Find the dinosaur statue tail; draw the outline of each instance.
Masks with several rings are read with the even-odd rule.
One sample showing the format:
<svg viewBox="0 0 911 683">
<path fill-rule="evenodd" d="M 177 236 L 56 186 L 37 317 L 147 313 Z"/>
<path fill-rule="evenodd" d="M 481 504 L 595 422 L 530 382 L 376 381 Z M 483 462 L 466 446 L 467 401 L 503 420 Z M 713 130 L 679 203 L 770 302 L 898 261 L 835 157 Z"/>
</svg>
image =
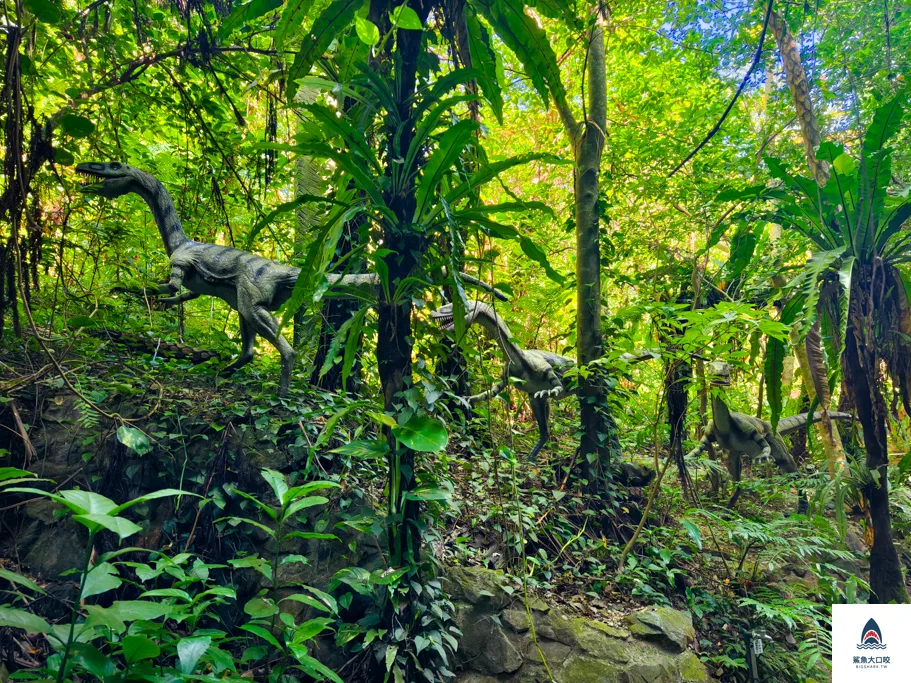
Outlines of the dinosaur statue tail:
<svg viewBox="0 0 911 683">
<path fill-rule="evenodd" d="M 808 413 L 803 413 L 790 417 L 779 420 L 777 427 L 778 434 L 785 436 L 810 423 L 815 423 L 822 420 L 822 412 L 818 411 L 813 414 L 812 420 L 808 420 Z M 828 416 L 830 420 L 852 421 L 855 417 L 850 413 L 834 411 L 828 411 Z"/>
</svg>

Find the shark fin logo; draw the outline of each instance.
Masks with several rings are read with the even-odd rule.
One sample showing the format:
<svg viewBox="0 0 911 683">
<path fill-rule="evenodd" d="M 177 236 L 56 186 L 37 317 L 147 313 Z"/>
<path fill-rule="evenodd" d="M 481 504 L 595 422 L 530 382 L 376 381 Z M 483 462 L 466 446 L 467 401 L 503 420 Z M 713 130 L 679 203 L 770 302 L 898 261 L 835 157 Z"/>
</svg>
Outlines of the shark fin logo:
<svg viewBox="0 0 911 683">
<path fill-rule="evenodd" d="M 863 628 L 861 642 L 857 645 L 857 649 L 886 649 L 887 646 L 883 643 L 883 639 L 881 630 L 876 621 L 871 618 L 867 622 Z"/>
</svg>

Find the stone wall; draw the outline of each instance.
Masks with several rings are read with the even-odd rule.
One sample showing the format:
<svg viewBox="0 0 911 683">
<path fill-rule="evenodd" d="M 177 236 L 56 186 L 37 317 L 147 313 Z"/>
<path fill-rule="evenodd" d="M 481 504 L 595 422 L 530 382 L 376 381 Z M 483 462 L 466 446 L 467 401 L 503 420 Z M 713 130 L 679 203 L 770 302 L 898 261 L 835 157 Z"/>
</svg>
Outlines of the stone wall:
<svg viewBox="0 0 911 683">
<path fill-rule="evenodd" d="M 558 683 L 690 683 L 710 680 L 704 665 L 689 648 L 696 639 L 690 614 L 663 607 L 652 607 L 626 616 L 626 627 L 619 628 L 591 619 L 582 618 L 548 606 L 540 600 L 532 600 L 527 610 L 524 601 L 509 591 L 510 585 L 502 573 L 478 567 L 455 567 L 447 571 L 443 585 L 456 606 L 455 621 L 462 633 L 456 658 L 459 683 L 547 683 L 552 680 Z"/>
</svg>

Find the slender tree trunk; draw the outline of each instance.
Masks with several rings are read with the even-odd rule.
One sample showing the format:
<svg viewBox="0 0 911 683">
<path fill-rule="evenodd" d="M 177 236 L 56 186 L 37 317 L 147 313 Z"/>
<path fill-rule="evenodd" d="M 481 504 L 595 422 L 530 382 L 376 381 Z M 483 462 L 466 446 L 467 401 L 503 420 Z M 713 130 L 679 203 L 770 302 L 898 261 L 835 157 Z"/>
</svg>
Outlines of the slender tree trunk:
<svg viewBox="0 0 911 683">
<path fill-rule="evenodd" d="M 397 285 L 411 275 L 426 245 L 421 234 L 410 227 L 416 204 L 413 180 L 394 194 L 386 197 L 386 202 L 397 220 L 384 222 L 383 245 L 392 252 L 384 258 L 389 280 L 389 300 L 382 293 L 378 307 L 378 333 L 377 358 L 386 412 L 397 413 L 400 395 L 410 381 L 412 370 L 413 338 L 411 332 L 412 303 L 410 296 L 395 304 Z M 419 501 L 406 499 L 406 493 L 415 487 L 415 452 L 397 441 L 387 427 L 386 436 L 390 451 L 388 456 L 390 493 L 389 497 L 390 517 L 388 536 L 390 557 L 394 566 L 416 565 L 420 559 Z M 422 32 L 398 29 L 396 37 L 395 68 L 395 98 L 399 124 L 390 121 L 386 131 L 389 159 L 404 159 L 415 133 L 410 101 L 416 90 L 418 62 L 423 36 Z M 388 23 L 385 16 L 390 7 L 380 0 L 372 0 L 369 17 L 381 26 Z M 433 2 L 412 4 L 423 24 L 433 6 Z M 385 170 L 391 176 L 391 167 Z"/>
<path fill-rule="evenodd" d="M 851 393 L 857 416 L 863 429 L 868 468 L 876 474 L 870 484 L 864 487 L 864 494 L 869 506 L 873 529 L 873 542 L 870 557 L 870 571 L 871 603 L 909 603 L 909 597 L 903 580 L 901 563 L 893 542 L 888 493 L 888 456 L 886 426 L 886 406 L 877 377 L 879 362 L 873 340 L 873 302 L 869 293 L 868 275 L 857 267 L 851 289 L 851 309 L 843 357 L 846 385 Z"/>
<path fill-rule="evenodd" d="M 599 216 L 599 186 L 600 164 L 605 140 L 606 118 L 606 83 L 604 34 L 600 18 L 593 26 L 589 36 L 588 65 L 588 119 L 582 122 L 573 133 L 575 164 L 574 191 L 575 195 L 577 306 L 577 352 L 579 365 L 586 366 L 602 357 Z M 587 491 L 600 490 L 600 480 L 607 470 L 604 466 L 606 427 L 601 411 L 607 410 L 606 391 L 603 383 L 594 372 L 586 378 L 578 377 L 581 426 L 580 455 Z"/>
</svg>

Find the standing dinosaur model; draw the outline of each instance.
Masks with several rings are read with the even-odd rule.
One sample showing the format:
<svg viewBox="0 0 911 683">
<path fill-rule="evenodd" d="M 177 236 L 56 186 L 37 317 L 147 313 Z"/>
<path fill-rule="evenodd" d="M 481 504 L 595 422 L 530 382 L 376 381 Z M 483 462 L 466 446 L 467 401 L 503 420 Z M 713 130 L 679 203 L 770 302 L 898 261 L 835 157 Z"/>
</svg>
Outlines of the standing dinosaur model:
<svg viewBox="0 0 911 683">
<path fill-rule="evenodd" d="M 224 370 L 230 374 L 252 361 L 256 335 L 264 337 L 279 351 L 281 358 L 279 396 L 285 396 L 289 390 L 291 375 L 296 354 L 291 345 L 280 333 L 278 320 L 270 313 L 281 307 L 291 296 L 301 270 L 239 249 L 190 240 L 185 233 L 172 199 L 161 182 L 149 173 L 118 162 L 80 163 L 75 170 L 91 180 L 81 188 L 82 193 L 99 195 L 111 199 L 135 192 L 147 203 L 153 214 L 171 264 L 170 281 L 155 288 L 157 293 L 172 295 L 158 300 L 166 304 L 177 304 L 203 295 L 219 297 L 239 313 L 242 344 L 241 355 Z M 353 287 L 378 286 L 381 281 L 376 274 L 330 275 L 326 276 L 330 284 Z M 503 300 L 507 298 L 504 294 L 475 278 L 462 274 L 463 281 L 492 292 Z M 178 294 L 183 287 L 190 291 Z"/>
<path fill-rule="evenodd" d="M 558 400 L 576 391 L 564 385 L 564 373 L 575 366 L 575 361 L 568 357 L 542 350 L 526 349 L 519 347 L 505 322 L 488 304 L 476 301 L 469 301 L 466 307 L 465 323 L 469 326 L 474 323 L 481 325 L 498 344 L 505 355 L 503 371 L 500 379 L 487 391 L 466 398 L 470 405 L 493 398 L 502 392 L 511 381 L 522 391 L 529 395 L 529 402 L 538 427 L 539 437 L 529 456 L 534 460 L 549 438 L 549 399 Z M 448 304 L 431 312 L 431 318 L 448 331 L 454 331 L 454 313 L 452 304 Z M 631 363 L 656 357 L 651 351 L 640 354 L 623 354 L 620 358 Z"/>
<path fill-rule="evenodd" d="M 716 443 L 729 454 L 728 468 L 735 483 L 735 489 L 728 505 L 733 506 L 739 498 L 743 456 L 772 458 L 782 472 L 794 474 L 798 472 L 797 466 L 781 437 L 787 435 L 808 424 L 822 420 L 822 412 L 815 412 L 811 418 L 807 412 L 779 420 L 776 431 L 769 422 L 756 417 L 730 410 L 719 391 L 714 391 L 712 397 L 712 418 L 700 442 L 686 457 L 694 457 L 708 448 L 710 444 Z M 722 387 L 730 385 L 730 364 L 715 361 L 709 365 L 712 386 Z M 849 413 L 828 411 L 829 419 L 850 420 L 854 417 Z M 800 495 L 798 512 L 805 512 L 806 499 Z"/>
</svg>

